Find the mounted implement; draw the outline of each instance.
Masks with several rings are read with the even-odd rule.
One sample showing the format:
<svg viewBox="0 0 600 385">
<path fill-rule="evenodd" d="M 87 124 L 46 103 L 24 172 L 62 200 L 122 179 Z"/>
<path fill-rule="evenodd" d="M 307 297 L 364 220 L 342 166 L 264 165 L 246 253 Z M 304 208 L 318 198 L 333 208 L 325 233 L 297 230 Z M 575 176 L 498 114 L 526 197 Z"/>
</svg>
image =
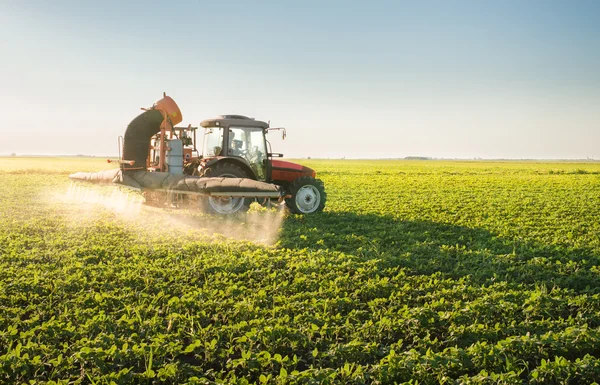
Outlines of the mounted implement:
<svg viewBox="0 0 600 385">
<path fill-rule="evenodd" d="M 200 125 L 204 130 L 202 154 L 196 149 L 198 127 L 180 127 L 174 126 L 182 121 L 181 111 L 172 98 L 165 96 L 137 117 L 128 125 L 124 138 L 119 137 L 119 147 L 122 153 L 117 161 L 121 168 L 98 173 L 77 173 L 70 176 L 72 180 L 100 183 L 115 183 L 144 191 L 147 203 L 158 204 L 180 205 L 184 203 L 200 204 L 212 213 L 231 214 L 245 210 L 251 202 L 256 201 L 262 204 L 284 201 L 293 213 L 310 214 L 323 210 L 326 199 L 323 183 L 315 177 L 315 170 L 293 163 L 275 159 L 283 156 L 268 151 L 267 132 L 274 130 L 281 131 L 285 139 L 285 128 L 270 128 L 268 123 L 237 115 L 226 115 L 202 121 Z"/>
</svg>

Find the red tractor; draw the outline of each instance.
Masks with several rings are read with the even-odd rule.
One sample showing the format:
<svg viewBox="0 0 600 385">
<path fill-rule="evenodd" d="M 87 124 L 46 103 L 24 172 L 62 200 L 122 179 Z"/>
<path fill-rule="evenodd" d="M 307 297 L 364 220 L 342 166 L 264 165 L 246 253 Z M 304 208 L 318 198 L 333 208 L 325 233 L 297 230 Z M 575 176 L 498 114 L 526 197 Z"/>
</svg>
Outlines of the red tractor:
<svg viewBox="0 0 600 385">
<path fill-rule="evenodd" d="M 285 138 L 286 132 L 284 128 L 270 128 L 268 123 L 239 115 L 225 115 L 202 121 L 200 125 L 205 128 L 202 155 L 196 158 L 189 155 L 190 161 L 184 165 L 184 173 L 208 177 L 224 177 L 247 178 L 278 185 L 284 192 L 286 205 L 293 213 L 308 214 L 322 211 L 326 202 L 326 195 L 323 182 L 315 178 L 316 173 L 313 169 L 294 163 L 276 159 L 281 158 L 282 154 L 272 153 L 265 135 L 270 131 L 278 130 L 282 132 L 282 137 Z M 208 197 L 208 208 L 212 211 L 223 214 L 234 213 L 244 209 L 250 203 L 250 199 L 241 197 Z M 189 130 L 196 130 L 189 126 Z M 193 136 L 188 134 L 188 139 Z"/>
<path fill-rule="evenodd" d="M 285 199 L 286 204 L 293 213 L 308 214 L 322 211 L 327 201 L 322 180 L 315 179 L 315 170 L 294 163 L 273 159 L 281 158 L 282 154 L 272 153 L 266 135 L 269 131 L 280 130 L 285 139 L 285 128 L 270 128 L 269 123 L 238 115 L 226 115 L 202 121 L 200 125 L 204 128 L 204 136 L 202 154 L 196 149 L 198 127 L 175 127 L 183 118 L 179 108 L 173 99 L 163 94 L 163 98 L 130 122 L 124 136 L 119 139 L 119 160 L 120 168 L 107 173 L 79 173 L 72 175 L 70 179 L 100 183 L 118 183 L 144 191 L 147 203 L 177 205 L 173 197 L 195 198 L 205 203 L 209 211 L 221 214 L 233 214 L 247 208 L 253 200 L 264 204 Z"/>
</svg>

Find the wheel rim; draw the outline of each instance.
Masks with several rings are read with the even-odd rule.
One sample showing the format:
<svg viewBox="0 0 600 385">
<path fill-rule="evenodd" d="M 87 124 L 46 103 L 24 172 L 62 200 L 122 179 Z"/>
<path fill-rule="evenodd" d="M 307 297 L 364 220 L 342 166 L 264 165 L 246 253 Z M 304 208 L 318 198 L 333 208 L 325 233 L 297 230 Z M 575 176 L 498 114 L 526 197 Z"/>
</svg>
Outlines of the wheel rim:
<svg viewBox="0 0 600 385">
<path fill-rule="evenodd" d="M 220 197 L 209 197 L 208 200 L 210 205 L 213 210 L 219 214 L 231 214 L 235 213 L 241 209 L 244 203 L 244 198 Z"/>
<path fill-rule="evenodd" d="M 306 185 L 297 190 L 295 200 L 296 206 L 300 212 L 305 213 L 311 213 L 315 211 L 319 206 L 321 199 L 320 194 L 318 190 L 315 186 L 310 185 Z"/>
<path fill-rule="evenodd" d="M 238 212 L 242 207 L 244 203 L 244 198 L 220 197 L 209 197 L 208 201 L 211 207 L 216 213 L 221 214 L 232 214 Z M 220 177 L 233 178 L 237 178 L 239 177 L 233 174 L 225 173 L 218 176 Z"/>
</svg>

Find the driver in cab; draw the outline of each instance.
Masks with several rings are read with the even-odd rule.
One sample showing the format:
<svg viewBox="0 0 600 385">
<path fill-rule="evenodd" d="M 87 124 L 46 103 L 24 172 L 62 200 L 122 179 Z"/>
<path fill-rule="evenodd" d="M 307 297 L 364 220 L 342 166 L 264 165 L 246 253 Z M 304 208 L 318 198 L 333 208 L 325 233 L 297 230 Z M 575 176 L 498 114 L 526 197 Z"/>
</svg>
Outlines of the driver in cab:
<svg viewBox="0 0 600 385">
<path fill-rule="evenodd" d="M 237 156 L 242 156 L 243 154 L 242 146 L 243 144 L 242 140 L 232 140 L 232 144 L 231 149 L 232 155 Z"/>
<path fill-rule="evenodd" d="M 235 134 L 236 133 L 231 130 L 229 132 L 229 154 L 233 156 L 241 156 L 243 151 L 242 150 L 243 141 L 241 140 L 236 140 L 235 138 Z"/>
</svg>

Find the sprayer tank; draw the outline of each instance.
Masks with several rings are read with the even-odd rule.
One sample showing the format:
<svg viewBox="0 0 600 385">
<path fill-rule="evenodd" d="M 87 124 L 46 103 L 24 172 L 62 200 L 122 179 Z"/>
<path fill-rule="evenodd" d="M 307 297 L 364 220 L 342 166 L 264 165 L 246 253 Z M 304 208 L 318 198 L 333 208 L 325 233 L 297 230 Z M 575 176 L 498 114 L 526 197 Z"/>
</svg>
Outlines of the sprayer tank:
<svg viewBox="0 0 600 385">
<path fill-rule="evenodd" d="M 168 172 L 174 174 L 183 174 L 183 144 L 182 140 L 178 139 L 167 140 L 167 146 L 166 163 L 168 167 Z"/>
</svg>

